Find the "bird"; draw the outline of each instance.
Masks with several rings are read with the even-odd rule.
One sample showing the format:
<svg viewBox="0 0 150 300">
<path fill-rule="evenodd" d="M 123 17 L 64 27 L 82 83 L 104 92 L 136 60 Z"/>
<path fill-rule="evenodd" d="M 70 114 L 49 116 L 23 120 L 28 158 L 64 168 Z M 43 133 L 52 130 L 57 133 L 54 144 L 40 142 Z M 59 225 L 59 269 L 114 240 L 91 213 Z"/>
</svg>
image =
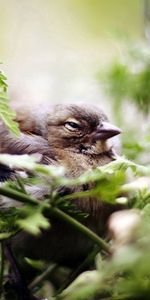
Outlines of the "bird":
<svg viewBox="0 0 150 300">
<path fill-rule="evenodd" d="M 56 166 L 63 166 L 65 170 L 65 176 L 69 178 L 77 178 L 85 172 L 107 164 L 117 158 L 114 148 L 110 143 L 109 139 L 120 134 L 121 130 L 110 123 L 105 113 L 100 108 L 85 104 L 78 104 L 57 104 L 42 108 L 36 109 L 22 109 L 16 110 L 16 121 L 18 122 L 21 132 L 19 137 L 14 136 L 3 123 L 2 119 L 0 122 L 0 153 L 17 154 L 28 154 L 41 153 L 41 163 Z M 34 259 L 42 259 L 46 261 L 52 261 L 63 265 L 72 266 L 76 265 L 85 258 L 87 254 L 93 246 L 90 240 L 64 222 L 56 219 L 52 217 L 51 224 L 51 228 L 47 230 L 43 230 L 40 236 L 33 236 L 26 232 L 21 232 L 12 239 L 12 247 L 16 253 L 16 257 L 20 255 Z M 112 212 L 118 209 L 117 206 L 106 203 L 93 197 L 85 197 L 87 198 L 75 199 L 75 207 L 82 212 L 88 214 L 88 217 L 83 220 L 83 224 L 99 235 L 104 235 L 108 218 Z M 47 191 L 42 186 L 40 190 L 35 188 L 31 193 L 38 198 L 43 198 Z M 80 191 L 88 190 L 89 186 L 81 185 Z M 69 192 L 60 188 L 60 195 Z M 0 180 L 4 179 L 2 168 L 0 174 Z M 14 174 L 14 170 L 10 170 L 10 177 Z M 71 188 L 77 191 L 77 186 Z"/>
</svg>

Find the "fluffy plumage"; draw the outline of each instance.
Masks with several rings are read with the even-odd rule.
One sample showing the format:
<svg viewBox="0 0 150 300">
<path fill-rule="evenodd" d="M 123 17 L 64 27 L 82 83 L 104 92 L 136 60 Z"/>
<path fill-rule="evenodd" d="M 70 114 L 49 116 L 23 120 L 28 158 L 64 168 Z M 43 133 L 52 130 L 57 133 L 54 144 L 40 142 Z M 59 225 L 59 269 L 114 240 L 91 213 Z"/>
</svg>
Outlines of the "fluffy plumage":
<svg viewBox="0 0 150 300">
<path fill-rule="evenodd" d="M 64 166 L 68 177 L 77 177 L 86 171 L 108 163 L 115 159 L 114 151 L 108 142 L 108 139 L 120 133 L 119 129 L 109 123 L 105 114 L 97 108 L 90 107 L 79 105 L 56 105 L 49 109 L 30 111 L 26 111 L 26 113 L 18 113 L 17 117 L 22 133 L 18 138 L 12 135 L 2 123 L 0 125 L 0 136 L 1 134 L 0 149 L 0 153 L 21 154 L 29 154 L 38 153 L 42 154 L 41 162 L 51 164 Z M 13 246 L 18 253 L 22 253 L 28 257 L 57 261 L 61 263 L 74 263 L 83 258 L 91 246 L 91 242 L 64 223 L 54 219 L 50 230 L 46 231 L 39 237 L 33 237 L 26 233 L 20 233 L 12 242 Z M 87 199 L 77 199 L 76 204 L 77 208 L 85 212 L 89 212 L 89 216 L 84 222 L 84 224 L 99 234 L 103 234 L 105 229 L 106 224 L 108 217 L 117 207 L 106 204 L 99 200 L 87 197 Z M 44 188 L 39 194 L 39 199 L 45 192 Z M 38 196 L 38 192 L 35 190 L 36 196 Z M 86 188 L 82 187 L 83 191 Z"/>
</svg>

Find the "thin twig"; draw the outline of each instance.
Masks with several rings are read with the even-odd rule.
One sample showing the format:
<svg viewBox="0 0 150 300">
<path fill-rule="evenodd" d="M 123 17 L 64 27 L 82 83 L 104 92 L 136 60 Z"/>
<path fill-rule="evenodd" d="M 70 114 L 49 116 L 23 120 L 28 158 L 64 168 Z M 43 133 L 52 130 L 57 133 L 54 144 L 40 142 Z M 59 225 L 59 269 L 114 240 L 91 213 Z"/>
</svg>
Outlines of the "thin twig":
<svg viewBox="0 0 150 300">
<path fill-rule="evenodd" d="M 1 261 L 0 274 L 0 295 L 2 292 L 3 288 L 3 284 L 4 270 L 5 259 L 4 258 L 4 244 L 2 241 L 0 245 L 1 245 L 1 256 L 0 263 Z"/>
<path fill-rule="evenodd" d="M 28 288 L 31 290 L 44 280 L 46 277 L 47 279 L 47 277 L 57 266 L 57 264 L 51 264 L 42 274 L 38 276 L 29 284 Z"/>
<path fill-rule="evenodd" d="M 13 281 L 15 285 L 16 289 L 16 291 L 20 300 L 31 300 L 30 293 L 23 279 L 22 278 L 21 274 L 15 259 L 14 257 L 9 243 L 7 243 L 5 247 L 5 254 L 12 268 Z"/>
<path fill-rule="evenodd" d="M 85 259 L 78 267 L 74 270 L 73 271 L 66 280 L 65 280 L 55 296 L 59 294 L 73 282 L 78 275 L 84 271 L 87 266 L 92 263 L 95 257 L 99 251 L 99 249 L 95 248 L 94 249 Z"/>
<path fill-rule="evenodd" d="M 30 196 L 18 191 L 11 188 L 5 187 L 0 187 L 0 194 L 7 197 L 12 198 L 15 200 L 19 201 L 20 202 L 27 203 L 31 204 L 36 205 L 40 203 L 37 199 L 31 196 Z"/>
</svg>

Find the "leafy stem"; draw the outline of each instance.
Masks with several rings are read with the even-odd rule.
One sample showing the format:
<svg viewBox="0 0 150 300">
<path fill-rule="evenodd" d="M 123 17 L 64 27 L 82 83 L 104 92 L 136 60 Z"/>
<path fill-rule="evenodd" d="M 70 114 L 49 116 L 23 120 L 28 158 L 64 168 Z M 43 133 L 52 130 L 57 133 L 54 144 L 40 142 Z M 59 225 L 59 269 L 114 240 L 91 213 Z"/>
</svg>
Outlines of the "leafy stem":
<svg viewBox="0 0 150 300">
<path fill-rule="evenodd" d="M 46 202 L 44 206 L 43 203 L 39 201 L 35 198 L 31 196 L 15 190 L 7 187 L 0 187 L 0 194 L 8 197 L 21 202 L 30 204 L 34 205 L 38 205 L 42 204 L 43 205 L 43 209 L 51 216 L 55 216 L 55 217 L 64 221 L 68 223 L 73 227 L 84 234 L 86 236 L 90 239 L 96 244 L 98 245 L 100 249 L 102 249 L 108 253 L 110 253 L 110 248 L 108 244 L 101 238 L 96 234 L 88 228 L 72 217 L 63 211 L 56 207 L 54 207 Z"/>
</svg>

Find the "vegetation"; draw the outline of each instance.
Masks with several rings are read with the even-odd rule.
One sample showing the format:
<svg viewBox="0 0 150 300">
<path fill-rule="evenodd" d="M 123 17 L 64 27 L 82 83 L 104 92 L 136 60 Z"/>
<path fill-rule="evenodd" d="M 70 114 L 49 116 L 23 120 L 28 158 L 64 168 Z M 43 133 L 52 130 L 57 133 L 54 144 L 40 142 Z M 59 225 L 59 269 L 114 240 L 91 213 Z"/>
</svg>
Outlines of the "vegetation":
<svg viewBox="0 0 150 300">
<path fill-rule="evenodd" d="M 18 177 L 16 181 L 8 181 L 0 185 L 0 195 L 1 199 L 6 196 L 23 204 L 24 205 L 0 210 L 0 240 L 1 244 L 0 291 L 2 300 L 17 299 L 12 287 L 8 283 L 8 271 L 10 262 L 5 254 L 8 246 L 9 238 L 22 229 L 34 235 L 39 235 L 41 230 L 49 227 L 52 215 L 67 222 L 70 226 L 88 237 L 93 243 L 93 250 L 78 269 L 73 271 L 55 264 L 46 265 L 43 261 L 36 261 L 26 258 L 26 263 L 37 271 L 37 275 L 28 288 L 35 295 L 51 300 L 65 300 L 136 299 L 149 299 L 150 291 L 150 260 L 149 256 L 150 246 L 150 238 L 149 234 L 150 226 L 150 165 L 148 165 L 148 147 L 150 140 L 149 128 L 147 127 L 146 136 L 140 138 L 135 125 L 123 140 L 123 151 L 131 161 L 124 157 L 120 157 L 115 161 L 84 174 L 76 179 L 69 179 L 65 177 L 63 169 L 39 164 L 38 157 L 20 156 L 0 155 L 0 163 L 19 168 L 29 171 L 31 176 L 27 178 Z M 129 51 L 130 57 L 125 63 L 115 62 L 107 72 L 105 82 L 113 103 L 118 122 L 123 122 L 122 111 L 124 103 L 134 102 L 140 114 L 147 118 L 150 107 L 149 92 L 150 73 L 149 69 L 150 57 L 142 54 L 139 50 Z M 115 221 L 110 219 L 108 228 L 110 240 L 104 240 L 85 227 L 80 221 L 84 216 L 79 212 L 74 213 L 73 202 L 80 193 L 74 193 L 66 197 L 60 197 L 56 192 L 58 186 L 80 185 L 89 182 L 95 182 L 95 187 L 87 193 L 112 204 L 121 203 L 126 204 L 128 211 L 116 214 Z M 7 87 L 4 75 L 0 72 L 0 115 L 13 132 L 18 134 L 17 126 L 12 120 L 13 114 L 9 108 L 6 93 Z M 41 202 L 27 193 L 26 185 L 44 184 L 51 187 L 51 191 Z M 132 68 L 131 61 L 134 67 L 140 62 L 140 68 L 134 73 Z M 57 283 L 54 289 L 54 277 L 58 280 L 61 288 L 57 289 Z M 79 197 L 85 197 L 86 191 L 81 193 Z M 90 271 L 83 271 L 86 265 Z"/>
<path fill-rule="evenodd" d="M 105 71 L 98 74 L 98 80 L 103 81 L 106 94 L 109 95 L 110 105 L 111 103 L 113 108 L 112 110 L 115 120 L 121 127 L 126 129 L 122 137 L 122 143 L 123 153 L 129 158 L 142 163 L 149 163 L 150 132 L 149 120 L 150 104 L 150 59 L 149 46 L 146 42 L 136 43 L 130 40 L 129 37 L 117 31 L 117 36 L 122 39 L 122 52 L 119 58 L 111 63 Z M 129 122 L 128 120 L 131 115 L 132 118 Z"/>
<path fill-rule="evenodd" d="M 18 135 L 19 133 L 18 125 L 17 123 L 13 121 L 14 116 L 15 118 L 15 113 L 9 108 L 8 101 L 7 90 L 7 86 L 6 79 L 7 79 L 1 71 L 0 72 L 0 118 L 2 118 L 2 119 L 8 127 L 13 133 Z"/>
</svg>

